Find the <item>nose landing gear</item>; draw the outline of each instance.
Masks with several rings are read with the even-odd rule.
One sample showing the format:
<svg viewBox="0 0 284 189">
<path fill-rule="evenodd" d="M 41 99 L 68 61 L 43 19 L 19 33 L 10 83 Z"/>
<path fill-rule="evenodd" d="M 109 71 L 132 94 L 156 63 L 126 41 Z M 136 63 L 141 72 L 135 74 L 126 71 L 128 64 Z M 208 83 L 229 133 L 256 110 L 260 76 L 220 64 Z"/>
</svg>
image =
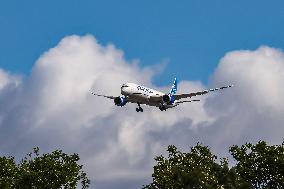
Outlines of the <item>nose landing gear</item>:
<svg viewBox="0 0 284 189">
<path fill-rule="evenodd" d="M 136 111 L 139 112 L 143 112 L 143 110 L 140 105 L 140 103 L 136 103 L 138 104 L 138 108 L 136 108 Z"/>
</svg>

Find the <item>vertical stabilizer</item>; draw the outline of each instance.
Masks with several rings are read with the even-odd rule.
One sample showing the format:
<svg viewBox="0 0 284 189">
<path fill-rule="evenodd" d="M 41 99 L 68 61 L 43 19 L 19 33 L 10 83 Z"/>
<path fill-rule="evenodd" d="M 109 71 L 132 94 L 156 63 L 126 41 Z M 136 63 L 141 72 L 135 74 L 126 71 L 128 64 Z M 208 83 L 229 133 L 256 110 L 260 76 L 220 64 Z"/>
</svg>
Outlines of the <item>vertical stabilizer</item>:
<svg viewBox="0 0 284 189">
<path fill-rule="evenodd" d="M 170 93 L 171 94 L 176 94 L 177 90 L 177 78 L 174 78 L 174 81 L 171 88 Z"/>
</svg>

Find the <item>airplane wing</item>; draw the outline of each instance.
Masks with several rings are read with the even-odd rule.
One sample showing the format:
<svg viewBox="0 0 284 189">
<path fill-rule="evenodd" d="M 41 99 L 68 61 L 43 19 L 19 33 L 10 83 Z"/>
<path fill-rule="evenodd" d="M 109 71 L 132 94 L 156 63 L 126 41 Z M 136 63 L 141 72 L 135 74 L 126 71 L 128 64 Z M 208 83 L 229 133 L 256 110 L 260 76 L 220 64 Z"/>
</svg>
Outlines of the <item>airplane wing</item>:
<svg viewBox="0 0 284 189">
<path fill-rule="evenodd" d="M 157 96 L 159 95 L 155 96 L 150 96 L 150 100 L 153 101 L 160 102 L 162 100 L 162 96 Z"/>
<path fill-rule="evenodd" d="M 184 98 L 190 98 L 194 96 L 202 95 L 206 94 L 210 92 L 224 89 L 229 88 L 234 86 L 232 85 L 228 85 L 230 86 L 226 86 L 218 88 L 206 90 L 192 93 L 182 94 L 177 94 L 173 95 L 176 101 L 177 100 Z"/>
<path fill-rule="evenodd" d="M 91 92 L 92 94 L 96 96 L 100 96 L 111 99 L 115 99 L 117 97 L 111 96 L 109 96 L 98 94 Z"/>
</svg>

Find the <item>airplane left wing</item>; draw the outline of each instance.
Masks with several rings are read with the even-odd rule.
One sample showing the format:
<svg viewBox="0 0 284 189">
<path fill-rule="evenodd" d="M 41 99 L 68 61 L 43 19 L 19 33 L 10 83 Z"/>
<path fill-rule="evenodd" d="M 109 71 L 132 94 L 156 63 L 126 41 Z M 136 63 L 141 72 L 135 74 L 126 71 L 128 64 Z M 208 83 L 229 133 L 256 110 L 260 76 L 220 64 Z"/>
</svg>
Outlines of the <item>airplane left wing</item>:
<svg viewBox="0 0 284 189">
<path fill-rule="evenodd" d="M 110 96 L 98 94 L 92 92 L 90 93 L 96 96 L 100 96 L 111 99 L 115 99 L 117 97 L 111 96 Z"/>
<path fill-rule="evenodd" d="M 150 96 L 150 100 L 153 101 L 159 102 L 162 101 L 162 96 L 157 96 L 159 95 L 155 96 Z"/>
<path fill-rule="evenodd" d="M 202 95 L 206 94 L 210 92 L 224 89 L 229 88 L 234 86 L 232 85 L 228 85 L 230 86 L 226 86 L 218 88 L 211 89 L 198 92 L 191 93 L 185 94 L 177 94 L 173 95 L 175 99 L 175 100 L 179 100 L 183 98 L 190 98 L 194 96 Z"/>
</svg>

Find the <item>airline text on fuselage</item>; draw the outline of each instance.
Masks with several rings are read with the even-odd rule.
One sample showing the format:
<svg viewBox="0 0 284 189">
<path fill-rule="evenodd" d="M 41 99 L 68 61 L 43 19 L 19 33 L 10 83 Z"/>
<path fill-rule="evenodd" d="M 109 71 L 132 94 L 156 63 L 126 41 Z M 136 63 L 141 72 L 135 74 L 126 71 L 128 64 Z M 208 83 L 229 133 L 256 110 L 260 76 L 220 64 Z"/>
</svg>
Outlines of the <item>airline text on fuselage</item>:
<svg viewBox="0 0 284 189">
<path fill-rule="evenodd" d="M 139 90 L 150 94 L 154 92 L 150 90 L 150 89 L 143 86 L 138 85 L 137 88 L 137 90 Z"/>
</svg>

